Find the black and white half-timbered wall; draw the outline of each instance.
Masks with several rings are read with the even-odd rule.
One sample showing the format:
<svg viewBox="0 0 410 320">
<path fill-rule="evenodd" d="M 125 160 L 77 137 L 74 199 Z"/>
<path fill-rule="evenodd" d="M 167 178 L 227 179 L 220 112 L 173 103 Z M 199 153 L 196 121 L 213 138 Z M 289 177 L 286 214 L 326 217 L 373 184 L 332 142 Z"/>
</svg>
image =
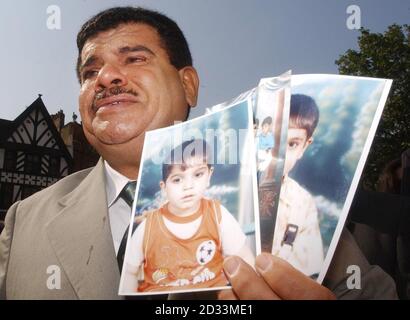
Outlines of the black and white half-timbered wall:
<svg viewBox="0 0 410 320">
<path fill-rule="evenodd" d="M 59 179 L 71 173 L 73 161 L 72 157 L 69 152 L 51 118 L 41 98 L 40 94 L 39 97 L 19 116 L 13 121 L 0 119 L 0 221 L 4 220 L 5 214 L 9 207 L 18 200 L 23 199 L 40 190 L 54 183 Z"/>
</svg>

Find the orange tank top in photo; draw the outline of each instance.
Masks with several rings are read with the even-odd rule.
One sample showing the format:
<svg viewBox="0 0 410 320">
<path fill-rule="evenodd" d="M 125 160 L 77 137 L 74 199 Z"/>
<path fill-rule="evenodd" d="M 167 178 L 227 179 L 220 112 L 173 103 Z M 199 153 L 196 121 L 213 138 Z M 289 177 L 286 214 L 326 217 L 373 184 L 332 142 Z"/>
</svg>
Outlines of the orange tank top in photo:
<svg viewBox="0 0 410 320">
<path fill-rule="evenodd" d="M 228 282 L 223 271 L 223 260 L 219 230 L 219 224 L 221 220 L 220 204 L 215 200 L 202 199 L 199 210 L 191 216 L 185 217 L 177 217 L 169 212 L 166 205 L 148 214 L 146 220 L 143 244 L 145 261 L 144 262 L 144 281 L 138 286 L 138 291 L 160 291 L 183 290 L 227 286 Z M 174 223 L 189 223 L 203 216 L 197 231 L 189 239 L 180 239 L 170 232 L 164 223 L 163 216 Z"/>
</svg>

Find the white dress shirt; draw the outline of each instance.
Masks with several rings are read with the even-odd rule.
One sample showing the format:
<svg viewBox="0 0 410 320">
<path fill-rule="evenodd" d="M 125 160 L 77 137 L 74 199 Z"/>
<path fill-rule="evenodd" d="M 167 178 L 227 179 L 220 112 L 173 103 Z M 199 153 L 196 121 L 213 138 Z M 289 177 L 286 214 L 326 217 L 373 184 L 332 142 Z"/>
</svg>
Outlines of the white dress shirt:
<svg viewBox="0 0 410 320">
<path fill-rule="evenodd" d="M 106 190 L 110 225 L 116 254 L 117 254 L 124 234 L 130 222 L 131 216 L 131 209 L 123 199 L 118 197 L 123 188 L 128 182 L 132 181 L 115 170 L 104 160 L 104 164 L 106 179 Z"/>
<path fill-rule="evenodd" d="M 272 253 L 282 258 L 291 264 L 300 271 L 309 276 L 320 273 L 324 260 L 324 252 L 319 223 L 318 213 L 315 202 L 311 194 L 290 177 L 286 176 L 283 181 L 281 188 L 276 225 L 274 235 Z M 292 246 L 285 244 L 281 244 L 288 224 L 292 224 L 298 226 L 297 235 Z"/>
</svg>

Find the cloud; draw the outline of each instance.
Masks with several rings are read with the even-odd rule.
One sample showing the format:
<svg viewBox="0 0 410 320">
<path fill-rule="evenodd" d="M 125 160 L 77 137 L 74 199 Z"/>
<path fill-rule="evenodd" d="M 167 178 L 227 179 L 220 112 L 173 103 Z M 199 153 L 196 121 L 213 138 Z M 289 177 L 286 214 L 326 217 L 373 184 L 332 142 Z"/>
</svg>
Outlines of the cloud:
<svg viewBox="0 0 410 320">
<path fill-rule="evenodd" d="M 138 199 L 137 213 L 141 213 L 144 211 L 149 210 L 153 210 L 161 207 L 166 201 L 166 199 L 161 191 L 155 192 L 154 199 L 150 198 L 142 198 Z"/>
<path fill-rule="evenodd" d="M 208 189 L 206 193 L 207 197 L 212 198 L 219 198 L 223 195 L 234 193 L 238 192 L 239 188 L 235 186 L 223 185 L 214 185 Z"/>
<path fill-rule="evenodd" d="M 323 196 L 316 196 L 314 198 L 318 211 L 318 215 L 321 233 L 323 241 L 324 248 L 324 252 L 326 253 L 334 234 L 335 229 L 339 219 L 342 209 L 343 208 L 336 203 L 328 199 Z"/>
<path fill-rule="evenodd" d="M 364 146 L 368 137 L 369 130 L 372 124 L 377 107 L 380 101 L 380 98 L 384 88 L 385 84 L 383 80 L 373 91 L 370 95 L 368 100 L 362 107 L 357 117 L 354 125 L 354 129 L 352 133 L 352 144 L 350 149 L 344 155 L 341 160 L 341 164 L 345 166 L 352 172 L 356 169 L 357 163 L 359 160 Z"/>
<path fill-rule="evenodd" d="M 335 218 L 338 219 L 340 215 L 342 208 L 337 202 L 332 201 L 321 195 L 313 197 L 316 204 L 318 210 L 321 217 L 319 218 L 323 219 L 327 217 Z"/>
<path fill-rule="evenodd" d="M 320 117 L 316 135 L 320 137 L 320 142 L 326 145 L 334 145 L 340 137 L 340 131 L 344 129 L 344 124 L 349 117 L 352 111 L 352 107 L 355 103 L 355 97 L 357 96 L 358 86 L 356 82 L 348 81 L 338 81 L 330 83 L 321 90 L 317 95 L 316 102 L 320 110 Z"/>
</svg>

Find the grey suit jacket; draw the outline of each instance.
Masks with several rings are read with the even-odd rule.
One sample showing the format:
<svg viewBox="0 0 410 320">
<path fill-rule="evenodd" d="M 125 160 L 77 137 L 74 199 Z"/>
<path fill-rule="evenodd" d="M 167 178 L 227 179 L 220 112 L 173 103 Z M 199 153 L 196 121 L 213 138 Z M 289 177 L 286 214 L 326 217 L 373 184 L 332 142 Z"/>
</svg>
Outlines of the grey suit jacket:
<svg viewBox="0 0 410 320">
<path fill-rule="evenodd" d="M 12 206 L 6 216 L 5 227 L 0 237 L 0 297 L 10 299 L 119 299 L 117 295 L 120 275 L 115 254 L 108 216 L 103 163 L 101 159 L 96 167 L 75 173 L 63 179 L 51 186 Z M 60 270 L 61 283 L 57 278 Z"/>
<path fill-rule="evenodd" d="M 0 237 L 0 299 L 120 299 L 117 295 L 120 277 L 109 222 L 105 186 L 105 177 L 102 159 L 94 168 L 74 173 L 51 186 L 12 206 L 6 216 L 5 227 Z M 340 298 L 388 299 L 397 297 L 394 283 L 391 278 L 378 267 L 370 266 L 360 251 L 351 235 L 345 230 L 341 238 L 325 283 Z M 346 286 L 348 275 L 346 271 L 349 264 L 359 265 L 361 272 L 361 289 L 349 290 Z M 200 295 L 196 298 L 210 297 Z"/>
</svg>

